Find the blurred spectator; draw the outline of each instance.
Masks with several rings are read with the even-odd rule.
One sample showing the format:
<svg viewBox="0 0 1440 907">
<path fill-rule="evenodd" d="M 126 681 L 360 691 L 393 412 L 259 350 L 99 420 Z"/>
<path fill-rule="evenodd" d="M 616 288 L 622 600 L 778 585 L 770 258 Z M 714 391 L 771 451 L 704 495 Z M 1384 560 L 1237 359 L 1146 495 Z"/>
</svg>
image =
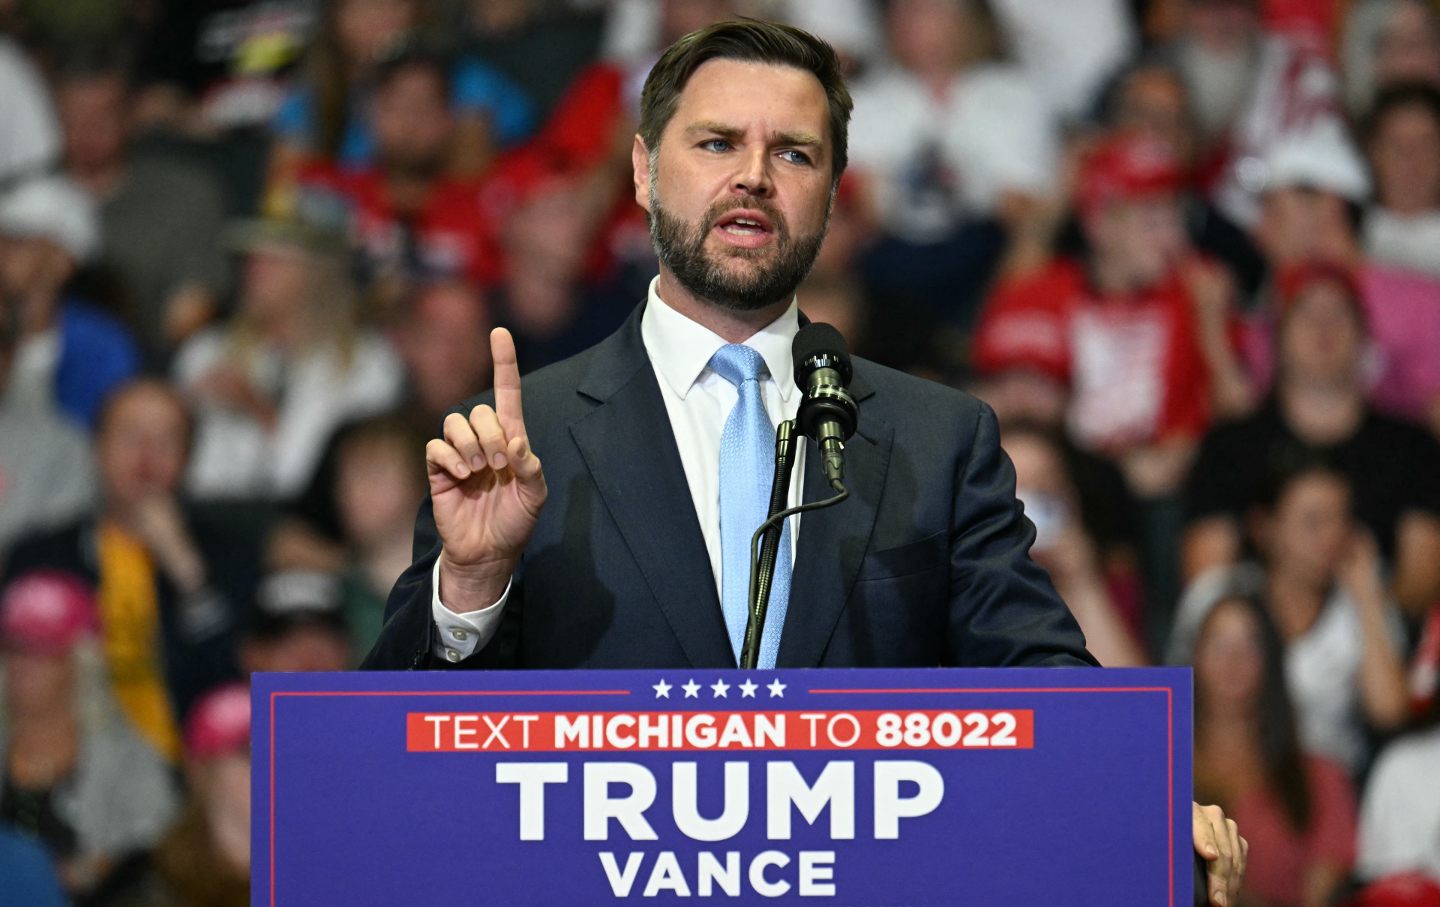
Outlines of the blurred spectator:
<svg viewBox="0 0 1440 907">
<path fill-rule="evenodd" d="M 1087 261 L 1058 260 L 1037 274 L 1013 277 L 999 284 L 981 322 L 1007 319 L 1013 326 L 987 353 L 995 358 L 985 368 L 997 372 L 1009 357 L 1045 359 L 1052 373 L 1067 378 L 1073 390 L 1068 410 L 1069 429 L 1081 446 L 1117 458 L 1132 490 L 1140 497 L 1162 497 L 1176 490 L 1213 412 L 1232 415 L 1248 406 L 1249 390 L 1230 341 L 1232 290 L 1222 268 L 1189 255 L 1176 194 L 1180 176 L 1174 160 L 1159 146 L 1123 136 L 1099 148 L 1086 163 L 1081 180 L 1081 219 L 1089 249 Z"/>
<path fill-rule="evenodd" d="M 1393 85 L 1418 82 L 1440 87 L 1440 16 L 1429 0 L 1356 0 L 1351 5 L 1346 21 L 1342 47 L 1346 104 L 1353 116 L 1361 116 L 1371 108 L 1377 92 Z"/>
<path fill-rule="evenodd" d="M 98 510 L 75 523 L 18 541 L 6 566 L 9 578 L 37 569 L 58 569 L 84 578 L 96 592 L 104 652 L 111 686 L 124 714 L 149 744 L 166 758 L 179 759 L 179 718 L 198 692 L 233 674 L 233 601 L 247 579 L 243 554 L 226 536 L 202 531 L 177 499 L 191 439 L 191 422 L 183 401 L 164 383 L 144 379 L 120 389 L 108 400 L 97 427 L 95 446 L 100 485 Z"/>
<path fill-rule="evenodd" d="M 271 122 L 315 28 L 315 0 L 159 0 L 154 9 L 153 23 L 139 49 L 136 121 L 141 127 L 157 124 L 202 134 L 260 127 Z"/>
<path fill-rule="evenodd" d="M 1416 617 L 1440 595 L 1440 477 L 1433 465 L 1440 461 L 1440 444 L 1419 427 L 1374 412 L 1366 401 L 1362 372 L 1367 320 L 1357 300 L 1355 286 L 1345 270 L 1313 265 L 1287 277 L 1275 342 L 1276 384 L 1270 400 L 1253 416 L 1215 429 L 1205 440 L 1186 489 L 1188 523 L 1183 540 L 1185 574 L 1192 578 L 1210 566 L 1235 562 L 1243 553 L 1245 522 L 1254 506 L 1263 500 L 1272 475 L 1288 466 L 1320 456 L 1350 480 L 1355 515 L 1374 537 L 1391 570 L 1390 592 L 1408 614 Z"/>
<path fill-rule="evenodd" d="M 867 258 L 866 277 L 879 298 L 916 298 L 947 320 L 967 326 L 1004 245 L 1003 225 L 1017 225 L 1033 205 L 1055 192 L 1057 147 L 1050 111 L 1019 69 L 1000 61 L 994 24 L 974 0 L 897 0 L 886 7 L 887 34 L 896 66 L 864 75 L 851 85 L 855 106 L 850 132 L 849 160 L 883 236 Z"/>
<path fill-rule="evenodd" d="M 1017 60 L 1056 117 L 1064 121 L 1077 121 L 1090 109 L 1107 78 L 1134 52 L 1137 37 L 1129 5 L 1123 0 L 1071 0 L 1058 4 L 1035 3 L 1030 0 L 990 0 L 1000 27 Z"/>
<path fill-rule="evenodd" d="M 527 372 L 583 351 L 616 331 L 641 295 L 609 284 L 587 281 L 587 254 L 591 247 L 594 223 L 581 178 L 558 176 L 538 181 L 521 194 L 503 227 L 502 241 L 506 263 L 506 278 L 494 295 L 497 319 L 514 333 L 519 360 Z"/>
<path fill-rule="evenodd" d="M 1195 789 L 1200 799 L 1221 804 L 1243 830 L 1250 849 L 1239 903 L 1294 907 L 1327 907 L 1340 892 L 1355 858 L 1355 793 L 1344 769 L 1329 759 L 1313 754 L 1297 735 L 1296 721 L 1284 674 L 1284 649 L 1264 608 L 1248 596 L 1225 593 L 1196 628 L 1194 647 L 1195 745 Z"/>
<path fill-rule="evenodd" d="M 45 846 L 55 859 L 67 894 L 83 900 L 105 888 L 126 860 L 149 850 L 171 821 L 179 801 L 165 762 L 136 737 L 132 729 L 109 708 L 98 660 L 84 648 L 95 627 L 95 609 L 85 581 L 57 571 L 32 571 L 7 584 L 0 600 L 0 652 L 3 656 L 5 706 L 0 712 L 0 753 L 4 759 L 3 784 L 0 788 L 0 818 Z"/>
<path fill-rule="evenodd" d="M 271 126 L 277 138 L 271 161 L 269 201 L 273 211 L 282 212 L 298 166 L 305 158 L 322 157 L 350 167 L 374 161 L 376 140 L 371 119 L 372 85 L 376 66 L 429 25 L 423 0 L 323 0 L 320 30 L 310 50 L 304 78 L 281 105 Z M 529 100 L 505 76 L 477 59 L 468 59 L 452 70 L 449 97 L 456 122 L 448 163 L 458 174 L 476 175 L 488 165 L 496 150 L 526 137 L 534 126 Z"/>
<path fill-rule="evenodd" d="M 1440 885 L 1440 786 L 1435 783 L 1436 767 L 1440 765 L 1440 700 L 1436 700 L 1420 730 L 1390 742 L 1377 759 L 1365 790 L 1360 814 L 1358 875 L 1367 880 L 1377 880 L 1397 874 L 1416 873 L 1427 877 L 1434 885 Z"/>
<path fill-rule="evenodd" d="M 446 62 L 432 53 L 415 49 L 388 59 L 376 66 L 372 114 L 376 143 L 374 164 L 339 167 L 322 163 L 302 168 L 299 178 L 302 210 L 320 200 L 311 196 L 335 193 L 348 211 L 353 237 L 361 252 L 363 276 L 381 310 L 393 319 L 404 316 L 395 308 L 413 284 L 426 280 L 461 279 L 488 284 L 496 281 L 499 267 L 493 227 L 482 217 L 479 182 L 446 175 L 456 123 L 450 111 L 450 85 Z"/>
<path fill-rule="evenodd" d="M 487 300 L 477 289 L 466 283 L 443 281 L 420 287 L 407 308 L 407 316 L 394 330 L 395 345 L 403 361 L 407 378 L 406 399 L 400 410 L 413 427 L 426 438 L 437 437 L 444 417 L 457 403 L 488 389 L 493 367 L 490 356 L 489 335 L 494 326 Z"/>
<path fill-rule="evenodd" d="M 408 566 L 413 554 L 404 529 L 428 491 L 424 471 L 414 454 L 423 448 L 427 436 L 414 433 L 401 419 L 388 419 L 361 425 L 348 435 L 337 451 L 336 498 L 349 555 L 345 578 L 345 611 L 352 633 L 354 663 L 358 663 L 374 644 L 384 620 L 386 599 L 397 578 Z"/>
<path fill-rule="evenodd" d="M 75 517 L 91 504 L 94 493 L 94 467 L 89 455 L 88 439 L 74 424 L 48 409 L 13 404 L 5 391 L 19 333 L 18 314 L 5 297 L 0 294 L 0 569 L 11 544 L 22 535 Z"/>
<path fill-rule="evenodd" d="M 140 355 L 128 330 L 113 317 L 67 294 L 67 287 L 78 267 L 96 254 L 100 242 L 98 221 L 92 201 L 72 183 L 60 177 L 41 176 L 19 182 L 0 195 L 0 291 L 8 295 L 18 310 L 21 335 L 8 381 L 7 396 L 15 403 L 54 408 L 90 428 L 107 393 L 135 373 Z"/>
<path fill-rule="evenodd" d="M 347 619 L 347 606 L 340 577 L 325 572 L 293 570 L 273 573 L 261 580 L 256 598 L 256 614 L 242 647 L 243 666 L 247 672 L 342 671 L 359 662 L 359 656 L 352 657 L 351 634 Z M 363 655 L 369 648 L 373 639 L 358 647 Z M 378 613 L 374 619 L 376 635 L 379 628 Z"/>
<path fill-rule="evenodd" d="M 1276 144 L 1294 136 L 1315 133 L 1343 135 L 1345 126 L 1338 110 L 1338 81 L 1322 57 L 1286 38 L 1266 32 L 1257 0 L 1186 0 L 1183 32 L 1173 51 L 1188 83 L 1203 147 L 1215 177 L 1214 198 L 1227 215 L 1244 226 L 1253 224 L 1258 214 L 1257 193 L 1263 179 L 1257 168 Z"/>
<path fill-rule="evenodd" d="M 1357 774 L 1366 760 L 1366 730 L 1389 732 L 1400 728 L 1409 717 L 1403 657 L 1404 627 L 1386 589 L 1374 542 L 1355 521 L 1349 480 L 1321 461 L 1293 467 L 1273 480 L 1273 489 L 1252 517 L 1263 567 L 1217 568 L 1197 578 L 1180 603 L 1170 661 L 1183 661 L 1193 644 L 1196 628 L 1236 576 L 1261 586 L 1265 605 L 1284 642 L 1289 689 L 1296 706 L 1301 740 L 1309 751 L 1326 754 Z"/>
<path fill-rule="evenodd" d="M 1112 81 L 1097 112 L 1101 123 L 1111 133 L 1137 136 L 1164 147 L 1181 168 L 1183 179 L 1181 194 L 1186 231 L 1195 249 L 1224 263 L 1238 283 L 1242 303 L 1247 303 L 1259 290 L 1264 276 L 1265 262 L 1249 236 L 1211 201 L 1199 185 L 1200 150 L 1188 88 L 1178 68 L 1153 54 L 1122 70 Z"/>
<path fill-rule="evenodd" d="M 1366 214 L 1364 228 L 1364 249 L 1370 260 L 1425 272 L 1432 277 L 1440 278 L 1440 87 L 1412 83 L 1384 89 L 1379 95 L 1365 125 L 1366 149 L 1375 179 L 1376 198 Z"/>
<path fill-rule="evenodd" d="M 69 59 L 55 79 L 56 103 L 64 133 L 64 161 L 67 174 L 92 197 L 100 212 L 100 266 L 113 273 L 120 285 L 120 304 L 151 362 L 164 365 L 178 344 L 215 317 L 225 264 L 218 247 L 223 215 L 223 196 L 210 174 L 174 156 L 135 150 L 130 133 L 134 103 L 127 70 L 117 53 Z"/>
<path fill-rule="evenodd" d="M 869 314 L 866 302 L 860 289 L 841 275 L 817 274 L 812 271 L 796 293 L 797 299 L 803 300 L 803 314 L 812 321 L 830 324 L 839 331 L 851 350 L 862 348 L 866 342 Z"/>
<path fill-rule="evenodd" d="M 444 416 L 458 403 L 488 388 L 492 369 L 488 338 L 493 325 L 483 297 L 471 285 L 444 282 L 422 287 L 407 306 L 409 316 L 395 327 L 396 347 L 404 363 L 408 381 L 405 398 L 397 411 L 423 446 L 424 439 L 438 437 Z M 371 421 L 368 417 L 341 427 L 332 435 L 316 469 L 303 492 L 286 506 L 284 515 L 271 532 L 267 558 L 272 569 L 296 568 L 339 571 L 346 565 L 344 535 L 337 497 L 337 451 L 352 429 Z"/>
<path fill-rule="evenodd" d="M 1310 136 L 1278 146 L 1267 162 L 1268 175 L 1256 237 L 1277 280 L 1291 267 L 1318 262 L 1337 264 L 1354 272 L 1376 358 L 1367 366 L 1366 385 L 1371 400 L 1380 410 L 1440 428 L 1440 281 L 1407 269 L 1365 260 L 1359 230 L 1361 207 L 1368 194 L 1368 178 L 1357 154 L 1344 139 Z M 1269 324 L 1262 319 L 1257 321 L 1248 353 L 1256 376 L 1263 383 L 1269 380 Z"/>
<path fill-rule="evenodd" d="M 878 5 L 869 0 L 780 0 L 775 18 L 787 22 L 822 38 L 835 48 L 848 78 L 856 77 L 885 58 L 883 23 Z"/>
<path fill-rule="evenodd" d="M 1082 517 L 1080 494 L 1072 483 L 1063 448 L 1040 430 L 1012 424 L 1005 426 L 1003 447 L 1015 466 L 1017 495 L 1037 533 L 1030 554 L 1049 572 L 1058 592 L 1073 612 L 1084 633 L 1087 647 L 1103 665 L 1111 667 L 1139 666 L 1149 662 L 1138 640 L 1138 592 L 1132 575 L 1106 575 L 1097 541 L 1090 536 Z M 1129 606 L 1129 614 L 1121 610 L 1121 599 Z"/>
<path fill-rule="evenodd" d="M 505 0 L 458 0 L 453 4 L 457 30 L 461 35 L 462 56 L 482 60 L 514 81 L 533 106 L 534 122 L 542 123 L 548 120 L 579 74 L 598 60 L 612 0 L 596 4 L 594 10 L 585 10 L 563 0 Z"/>
<path fill-rule="evenodd" d="M 60 154 L 60 133 L 45 85 L 24 50 L 8 36 L 0 34 L 0 188 L 14 180 L 43 173 L 58 161 Z"/>
<path fill-rule="evenodd" d="M 246 684 L 234 683 L 207 692 L 187 718 L 185 737 L 185 773 L 189 795 L 181 816 L 156 849 L 150 890 L 142 903 L 150 907 L 246 907 L 250 904 L 251 784 L 250 726 L 251 694 Z"/>
<path fill-rule="evenodd" d="M 342 582 L 335 595 L 343 598 L 344 617 L 357 664 L 378 636 L 388 592 L 414 555 L 408 529 L 415 511 L 428 490 L 416 454 L 423 450 L 426 439 L 439 433 L 439 419 L 421 433 L 406 416 L 380 416 L 352 423 L 339 431 L 309 490 L 290 510 L 270 538 L 269 560 L 275 569 L 312 571 L 339 576 Z"/>
<path fill-rule="evenodd" d="M 176 380 L 197 408 L 197 431 L 187 487 L 197 498 L 283 498 L 297 494 L 312 473 L 331 432 L 346 420 L 392 407 L 400 396 L 402 375 L 400 362 L 386 341 L 357 323 L 355 292 L 348 277 L 343 244 L 336 235 L 298 221 L 263 220 L 238 225 L 234 239 L 246 258 L 238 311 L 227 324 L 201 332 L 181 349 L 175 363 Z"/>
</svg>

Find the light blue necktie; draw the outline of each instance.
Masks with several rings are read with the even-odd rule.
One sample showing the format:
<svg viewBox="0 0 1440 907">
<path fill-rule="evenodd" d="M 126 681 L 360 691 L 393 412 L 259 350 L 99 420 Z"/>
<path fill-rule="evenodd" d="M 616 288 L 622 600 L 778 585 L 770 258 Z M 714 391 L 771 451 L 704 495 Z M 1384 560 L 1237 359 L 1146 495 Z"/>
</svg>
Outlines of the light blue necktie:
<svg viewBox="0 0 1440 907">
<path fill-rule="evenodd" d="M 761 354 L 746 345 L 730 344 L 716 351 L 709 364 L 713 371 L 737 387 L 738 399 L 726 421 L 721 438 L 720 455 L 720 525 L 722 549 L 722 606 L 732 645 L 738 663 L 748 616 L 751 536 L 766 518 L 774 469 L 775 427 L 766 414 L 759 379 L 767 371 Z M 791 580 L 791 550 L 788 520 L 782 531 L 758 662 L 760 668 L 775 667 L 782 628 L 786 614 Z"/>
</svg>

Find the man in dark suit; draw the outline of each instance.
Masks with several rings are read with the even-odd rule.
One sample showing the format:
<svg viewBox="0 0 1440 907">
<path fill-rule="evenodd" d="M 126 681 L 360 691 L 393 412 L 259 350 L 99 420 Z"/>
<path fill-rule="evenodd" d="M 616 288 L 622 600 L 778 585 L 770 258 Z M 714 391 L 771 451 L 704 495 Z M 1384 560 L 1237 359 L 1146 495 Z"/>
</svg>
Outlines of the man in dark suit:
<svg viewBox="0 0 1440 907">
<path fill-rule="evenodd" d="M 760 518 L 733 534 L 736 476 L 725 473 L 741 442 L 735 412 L 793 416 L 799 402 L 787 351 L 800 323 L 793 294 L 818 251 L 844 162 L 850 102 L 832 49 L 803 31 L 744 20 L 703 28 L 669 48 L 647 78 L 633 157 L 637 201 L 648 211 L 661 266 L 646 303 L 617 334 L 583 354 L 528 377 L 522 392 L 512 339 L 503 329 L 494 333 L 495 395 L 459 406 L 426 450 L 431 495 L 417 522 L 415 563 L 397 582 L 368 668 L 735 666 L 740 631 L 731 602 L 742 601 L 749 559 L 738 551 Z M 1014 472 L 1001 452 L 994 413 L 974 398 L 859 360 L 851 387 L 864 415 L 845 452 L 850 500 L 792 524 L 780 550 L 793 594 L 778 580 L 770 621 L 773 666 L 1094 665 L 1077 626 L 1028 551 L 1035 534 L 1014 498 Z M 1233 896 L 1245 847 L 1218 808 L 1196 809 L 1196 847 L 1213 859 L 1212 894 Z M 811 501 L 829 494 L 812 455 L 795 490 Z"/>
</svg>

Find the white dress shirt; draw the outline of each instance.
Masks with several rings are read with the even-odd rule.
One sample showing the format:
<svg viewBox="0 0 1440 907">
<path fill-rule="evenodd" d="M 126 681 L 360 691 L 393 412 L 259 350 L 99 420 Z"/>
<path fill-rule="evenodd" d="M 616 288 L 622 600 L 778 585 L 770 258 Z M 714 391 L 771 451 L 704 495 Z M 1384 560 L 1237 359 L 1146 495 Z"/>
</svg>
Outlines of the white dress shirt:
<svg viewBox="0 0 1440 907">
<path fill-rule="evenodd" d="M 706 546 L 717 591 L 721 589 L 722 565 L 719 493 L 719 445 L 725 423 L 738 398 L 737 388 L 709 368 L 709 359 L 728 341 L 668 306 L 657 294 L 658 277 L 651 284 L 641 323 L 642 342 L 654 368 Z M 801 395 L 794 381 L 791 349 L 799 325 L 797 304 L 793 301 L 783 314 L 744 342 L 762 355 L 770 374 L 761 380 L 762 395 L 772 422 L 795 418 Z M 432 575 L 432 613 L 439 632 L 434 654 L 452 662 L 468 657 L 495 635 L 510 589 L 492 606 L 463 614 L 451 611 L 440 599 L 438 559 Z M 790 489 L 791 507 L 803 500 L 804 444 L 797 444 L 797 461 Z M 799 515 L 790 518 L 792 564 L 799 528 Z"/>
</svg>

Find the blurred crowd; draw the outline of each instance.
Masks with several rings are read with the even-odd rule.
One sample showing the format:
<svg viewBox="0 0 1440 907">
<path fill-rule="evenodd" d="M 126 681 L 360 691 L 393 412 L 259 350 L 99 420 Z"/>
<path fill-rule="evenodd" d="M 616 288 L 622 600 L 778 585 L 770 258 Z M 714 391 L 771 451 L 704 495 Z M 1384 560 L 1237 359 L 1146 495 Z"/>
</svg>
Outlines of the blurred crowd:
<svg viewBox="0 0 1440 907">
<path fill-rule="evenodd" d="M 1243 904 L 1261 907 L 1440 905 L 1440 102 L 1440 5 L 1419 0 L 0 0 L 0 880 L 0 903 L 236 906 L 249 903 L 249 672 L 353 668 L 378 632 L 389 587 L 411 559 L 412 518 L 426 488 L 421 450 L 449 407 L 489 385 L 489 329 L 510 328 L 525 372 L 575 353 L 613 332 L 641 299 L 656 268 L 647 225 L 633 198 L 630 157 L 641 82 L 662 48 L 685 32 L 736 13 L 789 21 L 825 37 L 842 53 L 855 101 L 849 161 L 819 260 L 798 295 L 808 317 L 836 325 L 859 355 L 970 390 L 995 407 L 1042 561 L 1105 665 L 1194 665 L 1196 798 L 1224 806 L 1253 845 Z"/>
</svg>

